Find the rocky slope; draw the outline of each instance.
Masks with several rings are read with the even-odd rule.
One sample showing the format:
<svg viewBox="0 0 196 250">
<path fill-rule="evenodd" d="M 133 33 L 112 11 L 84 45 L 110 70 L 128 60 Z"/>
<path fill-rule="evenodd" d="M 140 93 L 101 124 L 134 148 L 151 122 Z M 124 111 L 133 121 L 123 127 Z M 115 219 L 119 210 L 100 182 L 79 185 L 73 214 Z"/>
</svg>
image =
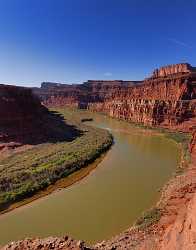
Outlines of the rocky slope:
<svg viewBox="0 0 196 250">
<path fill-rule="evenodd" d="M 11 243 L 6 246 L 1 248 L 3 250 L 21 250 L 28 249 L 35 250 L 39 249 L 46 250 L 54 249 L 71 250 L 88 250 L 88 248 L 84 246 L 84 244 L 83 242 L 74 240 L 67 236 L 60 238 L 58 238 L 52 237 L 44 239 L 27 239 L 23 241 L 20 241 L 16 243 Z"/>
</svg>

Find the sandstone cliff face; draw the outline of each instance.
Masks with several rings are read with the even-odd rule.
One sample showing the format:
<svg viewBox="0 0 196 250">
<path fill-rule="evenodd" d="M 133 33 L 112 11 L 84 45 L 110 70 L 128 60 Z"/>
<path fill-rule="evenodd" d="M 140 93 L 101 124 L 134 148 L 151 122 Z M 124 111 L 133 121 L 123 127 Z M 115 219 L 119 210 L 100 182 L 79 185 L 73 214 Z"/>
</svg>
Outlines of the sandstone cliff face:
<svg viewBox="0 0 196 250">
<path fill-rule="evenodd" d="M 43 102 L 43 104 L 49 107 L 58 106 L 67 106 L 83 108 L 96 112 L 103 112 L 112 117 L 126 120 L 132 122 L 141 123 L 145 125 L 162 126 L 171 126 L 179 124 L 195 116 L 196 102 L 195 103 L 196 93 L 196 72 L 195 68 L 188 64 L 178 64 L 164 67 L 154 71 L 151 77 L 146 79 L 142 82 L 126 81 L 100 81 L 90 80 L 80 85 L 72 85 L 49 83 L 43 83 L 41 89 L 34 89 L 34 92 L 40 97 Z"/>
<path fill-rule="evenodd" d="M 196 99 L 196 76 L 195 72 L 181 75 L 179 72 L 172 75 L 169 73 L 163 78 L 159 77 L 146 79 L 141 85 L 130 87 L 114 92 L 109 98 L 105 98 L 103 102 L 88 103 L 88 109 L 97 112 L 104 112 L 112 117 L 126 120 L 132 122 L 142 123 L 145 125 L 153 125 L 170 126 L 179 124 L 195 116 L 196 104 L 195 97 Z M 176 72 L 181 66 L 177 65 Z M 175 67 L 173 65 L 171 69 L 175 71 Z M 167 67 L 164 71 L 167 72 Z M 165 69 L 162 68 L 160 72 Z"/>
<path fill-rule="evenodd" d="M 47 109 L 42 106 L 41 105 L 39 99 L 35 96 L 32 93 L 31 89 L 26 88 L 7 85 L 0 85 L 0 124 L 10 125 L 10 121 L 14 121 L 16 123 L 20 123 L 21 119 L 28 118 L 32 118 L 32 117 L 40 114 L 46 110 Z"/>
<path fill-rule="evenodd" d="M 6 147 L 11 147 L 13 148 L 19 146 L 24 142 L 27 141 L 29 142 L 38 135 L 41 136 L 41 129 L 40 122 L 43 117 L 43 115 L 47 113 L 47 109 L 40 104 L 39 98 L 33 95 L 31 89 L 25 88 L 6 85 L 0 85 L 0 150 Z"/>
<path fill-rule="evenodd" d="M 196 106 L 196 101 L 188 102 L 184 101 L 169 101 L 157 100 L 135 99 L 129 100 L 127 101 L 122 99 L 118 101 L 114 100 L 115 101 L 109 101 L 102 103 L 93 103 L 88 106 L 90 110 L 98 112 L 105 112 L 110 116 L 116 118 L 125 120 L 130 122 L 141 123 L 145 125 L 156 126 L 156 125 L 169 126 L 175 125 L 183 122 L 192 117 L 195 112 Z"/>
<path fill-rule="evenodd" d="M 100 81 L 90 80 L 82 84 L 75 84 L 67 85 L 69 84 L 49 83 L 45 83 L 47 82 L 42 83 L 41 88 L 33 88 L 33 92 L 40 98 L 44 105 L 48 107 L 57 107 L 66 106 L 83 108 L 87 108 L 88 103 L 101 102 L 106 98 L 112 96 L 112 94 L 121 89 L 126 89 L 131 86 L 142 83 L 139 81 L 124 81 L 120 80 L 112 81 Z"/>
</svg>

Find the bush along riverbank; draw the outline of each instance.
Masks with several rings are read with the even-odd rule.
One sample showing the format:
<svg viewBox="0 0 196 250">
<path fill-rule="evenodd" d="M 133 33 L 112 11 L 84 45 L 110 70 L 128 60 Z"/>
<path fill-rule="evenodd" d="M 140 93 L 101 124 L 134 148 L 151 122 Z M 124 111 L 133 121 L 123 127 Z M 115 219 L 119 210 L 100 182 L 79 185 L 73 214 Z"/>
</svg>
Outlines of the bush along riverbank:
<svg viewBox="0 0 196 250">
<path fill-rule="evenodd" d="M 44 189 L 58 180 L 67 176 L 91 163 L 103 153 L 107 151 L 113 142 L 112 136 L 108 131 L 86 125 L 85 123 L 81 121 L 81 116 L 78 112 L 74 112 L 71 110 L 54 110 L 51 112 L 60 114 L 69 129 L 69 135 L 68 139 L 51 142 L 47 142 L 33 146 L 32 148 L 20 153 L 16 153 L 0 160 L 0 210 L 1 212 L 9 208 L 11 204 L 32 196 L 39 191 Z M 57 127 L 52 129 L 58 131 L 60 129 L 57 123 Z M 72 130 L 77 131 L 77 136 L 74 131 L 74 137 L 72 137 Z M 67 131 L 63 131 L 61 127 L 61 133 L 67 133 Z M 82 119 L 86 119 L 84 115 Z"/>
</svg>

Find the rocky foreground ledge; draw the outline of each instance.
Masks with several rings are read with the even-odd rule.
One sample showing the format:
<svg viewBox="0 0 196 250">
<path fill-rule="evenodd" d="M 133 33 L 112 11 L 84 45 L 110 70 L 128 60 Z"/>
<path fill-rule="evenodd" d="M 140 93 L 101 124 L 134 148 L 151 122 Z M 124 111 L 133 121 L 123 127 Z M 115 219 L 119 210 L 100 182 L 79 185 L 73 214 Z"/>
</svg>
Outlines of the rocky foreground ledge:
<svg viewBox="0 0 196 250">
<path fill-rule="evenodd" d="M 65 236 L 61 238 L 50 237 L 45 239 L 26 239 L 22 241 L 19 241 L 15 243 L 11 243 L 0 249 L 5 250 L 17 250 L 30 249 L 34 250 L 39 249 L 45 250 L 54 249 L 61 249 L 80 250 L 85 250 L 89 249 L 85 247 L 83 242 L 74 240 L 71 238 L 67 236 Z"/>
</svg>

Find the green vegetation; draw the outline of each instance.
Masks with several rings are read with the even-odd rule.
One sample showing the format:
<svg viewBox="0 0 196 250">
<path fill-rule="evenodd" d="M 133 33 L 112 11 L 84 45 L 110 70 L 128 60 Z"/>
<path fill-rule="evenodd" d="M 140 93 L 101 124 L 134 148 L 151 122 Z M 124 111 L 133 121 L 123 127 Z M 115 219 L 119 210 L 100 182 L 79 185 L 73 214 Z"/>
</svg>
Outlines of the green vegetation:
<svg viewBox="0 0 196 250">
<path fill-rule="evenodd" d="M 190 164 L 191 158 L 191 156 L 189 148 L 189 144 L 191 140 L 191 134 L 187 133 L 173 132 L 168 132 L 164 134 L 166 135 L 165 136 L 170 139 L 172 139 L 181 145 L 182 149 L 182 158 L 184 163 L 183 166 L 186 166 L 189 162 Z"/>
<path fill-rule="evenodd" d="M 159 221 L 161 217 L 161 213 L 160 209 L 156 208 L 153 208 L 149 210 L 144 213 L 143 214 L 140 218 L 136 221 L 135 226 L 139 227 L 141 229 L 145 229 L 155 223 Z"/>
<path fill-rule="evenodd" d="M 69 135 L 68 140 L 56 140 L 43 143 L 37 145 L 31 149 L 18 153 L 16 153 L 4 159 L 0 160 L 0 210 L 6 209 L 11 203 L 21 200 L 34 194 L 38 191 L 54 183 L 59 179 L 65 177 L 95 160 L 100 154 L 108 149 L 112 143 L 112 137 L 108 131 L 88 126 L 81 122 L 82 112 L 74 112 L 70 109 L 58 110 L 59 113 L 63 115 L 65 122 L 69 127 L 69 134 L 74 134 L 73 138 Z M 77 137 L 76 132 L 72 133 L 72 130 L 78 130 Z M 54 131 L 59 129 L 58 125 L 57 128 L 53 128 Z"/>
</svg>

